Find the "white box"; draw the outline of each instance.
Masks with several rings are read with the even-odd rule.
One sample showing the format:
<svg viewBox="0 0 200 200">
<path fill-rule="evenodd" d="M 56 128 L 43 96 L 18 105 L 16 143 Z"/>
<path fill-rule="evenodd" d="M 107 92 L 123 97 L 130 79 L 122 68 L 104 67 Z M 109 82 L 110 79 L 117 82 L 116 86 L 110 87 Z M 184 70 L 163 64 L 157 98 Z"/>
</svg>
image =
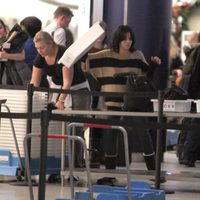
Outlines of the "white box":
<svg viewBox="0 0 200 200">
<path fill-rule="evenodd" d="M 199 113 L 200 113 L 200 99 L 198 100 L 193 101 L 196 103 L 196 112 Z"/>
<path fill-rule="evenodd" d="M 73 43 L 65 52 L 58 62 L 61 63 L 67 67 L 70 67 L 87 52 L 93 46 L 97 39 L 101 37 L 104 33 L 105 32 L 103 28 L 101 27 L 100 22 L 96 22 L 84 35 Z"/>
<path fill-rule="evenodd" d="M 193 100 L 189 99 L 187 100 L 164 100 L 163 107 L 163 111 L 170 112 L 190 112 L 191 110 L 191 104 Z M 154 111 L 158 111 L 158 100 L 156 99 L 152 99 L 150 100 L 154 103 L 153 104 Z"/>
</svg>

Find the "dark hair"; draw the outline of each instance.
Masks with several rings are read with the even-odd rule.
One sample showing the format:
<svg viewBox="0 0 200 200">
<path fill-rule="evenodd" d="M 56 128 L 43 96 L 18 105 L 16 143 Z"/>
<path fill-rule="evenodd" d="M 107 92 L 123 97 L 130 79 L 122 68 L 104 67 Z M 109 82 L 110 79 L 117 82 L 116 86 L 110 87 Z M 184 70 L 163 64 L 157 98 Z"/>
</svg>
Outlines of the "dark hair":
<svg viewBox="0 0 200 200">
<path fill-rule="evenodd" d="M 200 33 L 198 33 L 198 42 L 200 42 Z"/>
<path fill-rule="evenodd" d="M 37 32 L 41 30 L 42 24 L 41 20 L 34 16 L 30 16 L 25 18 L 20 22 L 20 25 L 24 27 L 26 32 L 32 37 L 34 37 Z"/>
<path fill-rule="evenodd" d="M 103 44 L 106 44 L 107 40 L 107 34 L 108 30 L 106 22 L 102 21 L 99 22 L 101 23 L 99 23 L 102 28 L 104 29 L 105 33 L 105 37 L 103 41 Z"/>
<path fill-rule="evenodd" d="M 132 44 L 129 50 L 131 52 L 135 51 L 134 45 L 135 43 L 135 36 L 131 28 L 127 25 L 121 25 L 114 31 L 112 43 L 112 47 L 113 51 L 117 52 L 118 54 L 119 52 L 119 48 L 120 42 L 126 39 L 126 34 L 129 33 L 130 33 L 132 41 Z"/>
<path fill-rule="evenodd" d="M 73 17 L 73 13 L 72 12 L 68 7 L 63 7 L 61 6 L 57 8 L 54 13 L 54 17 L 57 17 L 62 15 L 69 16 Z"/>
<path fill-rule="evenodd" d="M 8 27 L 1 18 L 0 21 L 0 22 L 6 31 L 9 32 L 9 28 Z"/>
</svg>

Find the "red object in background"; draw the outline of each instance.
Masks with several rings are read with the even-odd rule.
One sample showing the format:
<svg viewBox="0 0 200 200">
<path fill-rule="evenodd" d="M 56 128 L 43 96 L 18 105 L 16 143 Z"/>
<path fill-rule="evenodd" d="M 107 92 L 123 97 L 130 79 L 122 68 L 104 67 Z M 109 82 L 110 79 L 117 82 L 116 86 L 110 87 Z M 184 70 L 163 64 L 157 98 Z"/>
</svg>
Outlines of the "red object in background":
<svg viewBox="0 0 200 200">
<path fill-rule="evenodd" d="M 183 8 L 187 8 L 186 9 L 190 7 L 188 3 L 187 2 L 183 2 L 182 5 Z"/>
<path fill-rule="evenodd" d="M 176 25 L 176 32 L 178 33 L 182 31 L 181 27 L 178 25 Z"/>
<path fill-rule="evenodd" d="M 179 15 L 180 10 L 179 6 L 175 5 L 173 8 L 173 15 L 174 17 L 178 17 Z"/>
</svg>

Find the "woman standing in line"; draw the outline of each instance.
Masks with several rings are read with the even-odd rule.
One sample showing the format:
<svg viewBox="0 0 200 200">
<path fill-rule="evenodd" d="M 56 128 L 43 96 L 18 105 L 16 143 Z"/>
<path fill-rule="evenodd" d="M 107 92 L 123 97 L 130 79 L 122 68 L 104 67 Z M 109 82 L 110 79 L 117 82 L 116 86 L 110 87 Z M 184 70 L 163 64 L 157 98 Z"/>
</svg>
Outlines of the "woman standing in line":
<svg viewBox="0 0 200 200">
<path fill-rule="evenodd" d="M 108 49 L 89 55 L 86 64 L 86 71 L 90 71 L 94 77 L 98 80 L 101 85 L 101 91 L 106 92 L 125 92 L 125 88 L 126 78 L 120 77 L 115 77 L 115 74 L 132 72 L 136 74 L 141 75 L 145 73 L 152 73 L 154 68 L 147 64 L 147 63 L 142 52 L 134 48 L 135 42 L 135 38 L 134 34 L 132 30 L 129 26 L 125 25 L 120 25 L 115 31 L 113 37 L 112 43 L 112 47 Z M 119 166 L 123 166 L 125 162 L 117 158 L 120 153 L 124 158 L 123 149 L 118 150 L 120 142 L 119 133 L 115 130 L 108 130 L 109 133 L 104 133 L 104 140 L 105 162 L 106 168 L 114 168 L 118 165 Z M 147 166 L 149 170 L 155 170 L 155 155 L 151 139 L 148 131 L 140 129 L 138 130 L 132 129 L 128 133 L 135 132 L 140 132 L 138 135 L 143 145 L 144 156 Z M 107 110 L 117 111 L 121 111 L 123 103 L 123 97 L 105 97 L 105 102 Z M 156 64 L 156 65 L 161 63 L 160 58 L 152 56 L 151 59 L 152 63 Z M 111 118 L 119 119 L 120 118 L 115 116 Z M 129 144 L 129 148 L 131 148 L 131 144 Z M 146 144 L 143 144 L 145 140 Z M 136 117 L 136 122 L 138 119 Z"/>
</svg>

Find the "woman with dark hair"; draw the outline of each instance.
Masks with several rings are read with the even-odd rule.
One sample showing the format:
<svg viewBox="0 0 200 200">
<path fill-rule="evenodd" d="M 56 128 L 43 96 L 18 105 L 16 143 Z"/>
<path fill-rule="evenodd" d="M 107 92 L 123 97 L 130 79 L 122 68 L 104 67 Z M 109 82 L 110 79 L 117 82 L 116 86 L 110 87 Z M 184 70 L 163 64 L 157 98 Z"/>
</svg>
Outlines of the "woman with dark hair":
<svg viewBox="0 0 200 200">
<path fill-rule="evenodd" d="M 35 47 L 35 43 L 34 45 L 33 38 L 35 37 L 36 33 L 40 31 L 42 27 L 42 23 L 40 19 L 34 16 L 27 16 L 29 17 L 25 17 L 20 23 L 20 25 L 24 31 L 28 34 L 28 38 L 25 43 L 24 45 L 25 57 L 25 61 L 29 67 L 32 72 L 33 65 L 36 57 L 38 53 L 36 48 Z M 48 82 L 46 78 L 46 74 L 44 73 L 43 73 L 40 85 L 42 87 L 49 87 Z"/>
<path fill-rule="evenodd" d="M 25 18 L 20 22 L 20 25 L 16 24 L 15 25 L 10 31 L 3 46 L 6 44 L 10 44 L 10 48 L 3 48 L 1 52 L 0 53 L 0 58 L 8 60 L 4 63 L 5 68 L 6 80 L 6 84 L 22 85 L 26 84 L 30 82 L 31 75 L 31 71 L 33 66 L 33 63 L 37 54 L 37 51 L 33 42 L 33 38 L 37 32 L 41 30 L 42 24 L 41 20 L 34 16 L 30 16 Z M 24 77 L 26 77 L 25 79 L 24 81 Z"/>
<path fill-rule="evenodd" d="M 28 35 L 28 39 L 26 41 L 24 45 L 25 56 L 25 60 L 26 62 L 32 71 L 33 63 L 37 54 L 37 51 L 34 44 L 33 39 L 36 33 L 40 31 L 42 26 L 42 24 L 41 20 L 34 16 L 30 16 L 25 18 L 20 22 L 20 27 L 21 25 L 22 29 L 26 31 Z"/>
<path fill-rule="evenodd" d="M 125 40 L 127 36 L 127 32 L 129 34 L 130 38 L 132 41 L 130 45 L 129 52 L 132 52 L 136 50 L 134 46 L 135 44 L 135 36 L 131 28 L 128 26 L 121 25 L 121 27 L 120 25 L 116 31 L 115 31 L 113 36 L 112 47 L 113 51 L 119 53 L 120 49 L 120 45 L 121 41 Z"/>
<path fill-rule="evenodd" d="M 1 18 L 0 21 L 0 45 L 2 45 L 6 39 L 8 32 L 9 32 L 8 27 Z"/>
<path fill-rule="evenodd" d="M 132 72 L 136 74 L 141 75 L 145 73 L 152 72 L 152 68 L 146 61 L 142 52 L 136 49 L 134 45 L 135 43 L 135 36 L 130 26 L 124 25 L 120 25 L 115 31 L 113 35 L 112 45 L 110 49 L 106 49 L 96 53 L 89 54 L 86 63 L 86 68 L 85 70 L 90 72 L 99 82 L 101 86 L 101 91 L 106 92 L 125 92 L 126 77 L 114 76 L 121 73 L 128 73 Z M 124 159 L 123 148 L 119 150 L 119 145 L 121 145 L 123 138 L 120 139 L 120 133 L 115 130 L 107 130 L 110 132 L 104 134 L 104 140 L 105 162 L 106 168 L 115 168 L 117 164 L 119 166 L 123 166 L 125 162 L 121 159 Z M 110 97 L 105 97 L 105 103 L 107 110 L 118 111 L 122 110 L 123 101 L 123 97 L 112 97 L 108 96 Z M 154 152 L 148 132 L 144 130 L 144 134 L 140 134 L 149 139 L 150 146 L 148 150 L 144 149 L 144 153 L 152 156 L 152 160 L 154 157 Z M 153 63 L 160 64 L 161 62 L 159 58 L 155 56 L 154 58 L 152 55 L 151 60 Z M 153 168 L 148 165 L 148 169 Z M 117 119 L 120 117 L 111 117 Z M 132 144 L 129 144 L 130 149 Z M 142 130 L 139 131 L 142 132 Z"/>
<path fill-rule="evenodd" d="M 8 32 L 9 32 L 8 27 L 1 18 L 0 21 L 0 50 L 2 47 L 1 45 L 5 42 Z M 4 70 L 4 65 L 2 65 L 1 61 L 0 63 L 0 85 L 2 82 L 2 78 Z"/>
<path fill-rule="evenodd" d="M 30 77 L 31 73 L 26 64 L 24 61 L 25 57 L 25 53 L 23 49 L 23 46 L 28 37 L 27 32 L 23 31 L 19 24 L 15 24 L 9 32 L 0 50 L 0 58 L 3 62 L 2 63 L 4 66 L 4 76 L 3 74 L 4 79 L 3 84 L 19 85 L 23 85 L 28 83 L 30 81 Z"/>
</svg>

